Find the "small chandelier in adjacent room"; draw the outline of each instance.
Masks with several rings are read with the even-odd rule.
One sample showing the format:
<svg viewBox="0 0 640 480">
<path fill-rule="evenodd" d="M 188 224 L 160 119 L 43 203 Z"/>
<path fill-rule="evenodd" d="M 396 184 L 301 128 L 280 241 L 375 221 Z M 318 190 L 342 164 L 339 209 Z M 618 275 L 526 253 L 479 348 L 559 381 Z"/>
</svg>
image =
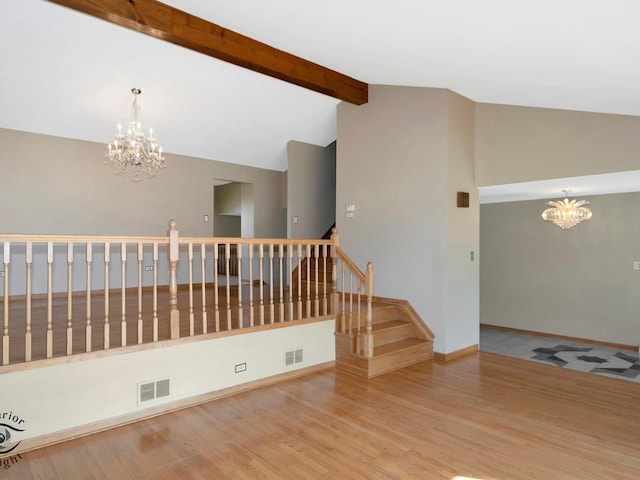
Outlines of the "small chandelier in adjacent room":
<svg viewBox="0 0 640 480">
<path fill-rule="evenodd" d="M 153 136 L 153 131 L 149 128 L 149 135 L 145 136 L 141 129 L 141 125 L 137 118 L 139 107 L 137 103 L 137 97 L 142 91 L 137 88 L 133 88 L 134 101 L 131 107 L 131 116 L 127 132 L 123 133 L 120 123 L 113 143 L 108 145 L 109 150 L 106 156 L 107 160 L 105 164 L 112 166 L 117 174 L 128 178 L 133 182 L 137 183 L 147 178 L 154 178 L 160 170 L 166 168 L 165 159 L 162 154 L 162 149 Z"/>
<path fill-rule="evenodd" d="M 546 204 L 553 208 L 546 209 L 542 214 L 543 220 L 552 222 L 562 229 L 569 229 L 582 222 L 591 219 L 592 213 L 590 209 L 585 206 L 590 203 L 584 200 L 578 201 L 568 199 L 568 194 L 571 190 L 563 190 L 565 197 L 562 201 L 551 201 Z"/>
</svg>

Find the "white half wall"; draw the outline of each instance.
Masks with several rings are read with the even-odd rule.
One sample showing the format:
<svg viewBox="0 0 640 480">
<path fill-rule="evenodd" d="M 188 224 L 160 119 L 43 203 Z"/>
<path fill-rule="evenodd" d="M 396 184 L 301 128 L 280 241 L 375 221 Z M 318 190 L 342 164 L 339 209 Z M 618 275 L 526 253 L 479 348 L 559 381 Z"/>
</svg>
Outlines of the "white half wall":
<svg viewBox="0 0 640 480">
<path fill-rule="evenodd" d="M 25 422 L 20 426 L 26 430 L 22 433 L 13 435 L 13 441 L 21 441 L 110 419 L 115 421 L 122 416 L 249 382 L 335 360 L 334 319 L 320 322 L 311 323 L 188 343 L 160 348 L 9 373 L 0 375 L 0 412 L 11 412 Z M 139 405 L 137 399 L 137 384 L 166 378 L 170 379 L 172 393 L 169 397 Z M 303 362 L 285 367 L 285 351 L 303 349 Z M 235 373 L 235 365 L 246 362 L 246 372 Z"/>
</svg>

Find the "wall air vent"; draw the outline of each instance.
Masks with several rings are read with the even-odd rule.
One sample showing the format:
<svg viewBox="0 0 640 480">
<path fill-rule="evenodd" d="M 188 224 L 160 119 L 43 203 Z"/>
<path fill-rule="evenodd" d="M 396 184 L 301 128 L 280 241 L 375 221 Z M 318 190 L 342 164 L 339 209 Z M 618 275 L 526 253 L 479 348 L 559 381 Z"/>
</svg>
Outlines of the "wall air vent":
<svg viewBox="0 0 640 480">
<path fill-rule="evenodd" d="M 303 349 L 298 349 L 285 352 L 285 366 L 290 366 L 299 363 L 303 362 Z"/>
<path fill-rule="evenodd" d="M 140 404 L 165 397 L 170 396 L 170 381 L 169 378 L 138 384 L 138 404 Z"/>
</svg>

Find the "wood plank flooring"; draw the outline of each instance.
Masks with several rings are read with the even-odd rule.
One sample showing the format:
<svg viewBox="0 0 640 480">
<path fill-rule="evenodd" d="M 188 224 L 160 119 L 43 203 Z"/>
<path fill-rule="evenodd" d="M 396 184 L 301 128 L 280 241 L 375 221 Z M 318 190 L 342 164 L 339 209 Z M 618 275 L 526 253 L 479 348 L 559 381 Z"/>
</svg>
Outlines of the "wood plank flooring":
<svg viewBox="0 0 640 480">
<path fill-rule="evenodd" d="M 335 369 L 252 391 L 25 454 L 8 469 L 0 470 L 0 477 L 11 479 L 138 479 L 345 479 L 512 480 L 523 479 L 636 480 L 640 477 L 640 385 L 481 352 L 450 363 L 424 362 L 369 381 Z"/>
</svg>

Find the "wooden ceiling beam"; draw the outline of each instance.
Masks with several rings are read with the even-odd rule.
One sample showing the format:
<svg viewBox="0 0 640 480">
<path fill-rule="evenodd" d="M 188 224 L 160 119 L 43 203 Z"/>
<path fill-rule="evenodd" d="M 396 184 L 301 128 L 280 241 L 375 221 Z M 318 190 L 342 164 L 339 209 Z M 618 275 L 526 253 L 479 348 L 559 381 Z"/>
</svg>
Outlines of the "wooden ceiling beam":
<svg viewBox="0 0 640 480">
<path fill-rule="evenodd" d="M 368 85 L 362 82 L 322 66 L 283 51 L 155 0 L 47 0 L 69 8 L 151 36 L 254 71 L 357 105 L 368 103 Z"/>
</svg>

